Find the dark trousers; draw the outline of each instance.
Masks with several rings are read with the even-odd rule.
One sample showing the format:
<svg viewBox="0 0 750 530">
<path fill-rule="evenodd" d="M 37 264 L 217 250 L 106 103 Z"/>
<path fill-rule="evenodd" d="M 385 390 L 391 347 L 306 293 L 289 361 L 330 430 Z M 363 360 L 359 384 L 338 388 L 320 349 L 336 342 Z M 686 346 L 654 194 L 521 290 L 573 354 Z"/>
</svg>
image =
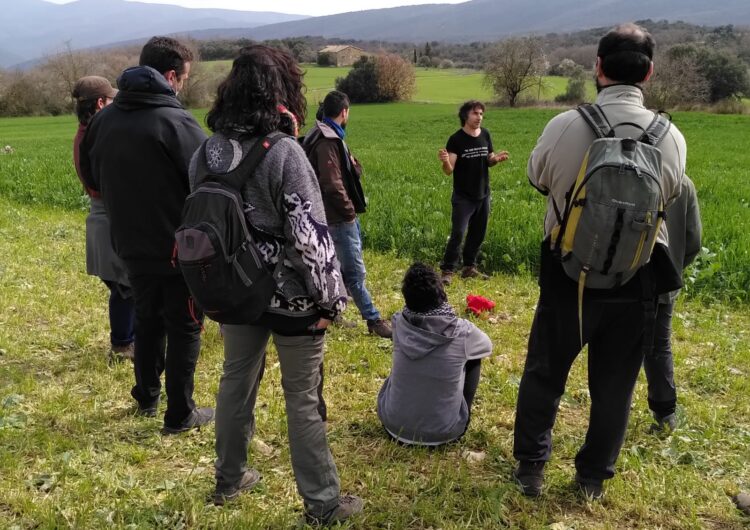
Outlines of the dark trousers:
<svg viewBox="0 0 750 530">
<path fill-rule="evenodd" d="M 642 363 L 645 316 L 644 306 L 638 297 L 606 297 L 586 290 L 583 306 L 583 342 L 588 345 L 588 379 L 591 402 L 589 425 L 585 440 L 575 459 L 576 469 L 581 477 L 597 480 L 609 479 L 614 475 L 615 463 L 624 440 L 634 385 Z M 568 278 L 561 266 L 543 246 L 540 276 L 540 296 L 529 339 L 527 359 L 519 390 L 514 435 L 514 455 L 517 460 L 536 462 L 549 460 L 552 448 L 551 433 L 570 368 L 581 349 L 578 322 L 577 284 Z M 637 275 L 628 285 L 633 293 L 640 291 L 640 279 Z"/>
<path fill-rule="evenodd" d="M 478 200 L 470 199 L 454 193 L 451 200 L 452 204 L 452 230 L 445 251 L 443 259 L 440 265 L 441 270 L 454 271 L 458 267 L 461 244 L 466 233 L 462 257 L 464 266 L 472 266 L 476 265 L 478 253 L 486 234 L 490 210 L 490 195 Z"/>
<path fill-rule="evenodd" d="M 110 339 L 112 346 L 127 346 L 134 341 L 135 307 L 134 298 L 130 287 L 111 281 L 104 281 L 110 291 L 109 303 Z"/>
<path fill-rule="evenodd" d="M 471 410 L 474 398 L 479 384 L 481 369 L 481 359 L 468 360 L 465 367 L 465 381 L 463 391 L 463 395 L 468 407 L 469 413 L 469 419 L 471 416 Z"/>
<path fill-rule="evenodd" d="M 671 347 L 671 326 L 673 310 L 673 303 L 661 303 L 657 305 L 653 350 L 644 357 L 644 368 L 648 384 L 648 404 L 657 419 L 662 419 L 675 412 L 677 398 L 674 377 L 673 357 Z"/>
<path fill-rule="evenodd" d="M 177 427 L 188 418 L 195 406 L 193 399 L 194 374 L 201 344 L 200 334 L 203 315 L 199 308 L 192 307 L 190 293 L 181 275 L 166 275 L 135 276 L 130 278 L 135 298 L 136 311 L 134 365 L 136 383 L 131 392 L 142 408 L 151 406 L 158 401 L 161 387 L 160 376 L 164 371 L 167 397 L 167 408 L 164 418 L 165 425 Z"/>
</svg>

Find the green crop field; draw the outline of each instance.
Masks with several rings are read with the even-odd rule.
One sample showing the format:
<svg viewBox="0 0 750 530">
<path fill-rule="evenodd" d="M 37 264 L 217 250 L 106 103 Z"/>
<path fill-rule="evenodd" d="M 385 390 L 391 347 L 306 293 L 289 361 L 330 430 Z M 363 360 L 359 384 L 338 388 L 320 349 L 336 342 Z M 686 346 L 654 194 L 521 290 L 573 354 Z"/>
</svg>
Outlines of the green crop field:
<svg viewBox="0 0 750 530">
<path fill-rule="evenodd" d="M 483 294 L 499 303 L 494 315 L 474 321 L 493 339 L 494 355 L 484 363 L 470 428 L 461 442 L 433 451 L 398 446 L 386 439 L 375 413 L 376 395 L 390 368 L 390 342 L 369 336 L 361 322 L 355 330 L 336 326 L 327 334 L 325 395 L 329 406 L 329 439 L 345 490 L 365 498 L 365 512 L 345 527 L 405 529 L 586 529 L 590 528 L 741 529 L 748 523 L 733 507 L 729 496 L 750 488 L 750 362 L 748 296 L 750 289 L 750 156 L 745 143 L 750 117 L 676 112 L 674 120 L 688 138 L 688 171 L 696 183 L 704 217 L 706 251 L 688 272 L 688 295 L 679 298 L 674 321 L 675 374 L 679 391 L 679 428 L 672 434 L 650 435 L 644 379 L 637 384 L 628 434 L 613 478 L 601 502 L 587 502 L 572 491 L 573 459 L 584 438 L 590 401 L 587 390 L 585 353 L 573 368 L 554 432 L 555 449 L 541 500 L 524 499 L 510 481 L 514 408 L 537 291 L 534 277 L 545 199 L 528 185 L 525 173 L 527 157 L 545 123 L 560 109 L 487 109 L 485 126 L 492 132 L 496 148 L 510 151 L 511 160 L 492 170 L 493 209 L 482 265 L 494 273 L 488 282 L 457 279 L 448 290 L 450 302 L 462 311 L 467 293 Z M 278 359 L 271 345 L 258 403 L 256 438 L 249 457 L 264 477 L 258 489 L 219 509 L 207 502 L 213 487 L 213 427 L 168 439 L 159 435 L 161 420 L 136 417 L 129 393 L 134 373 L 128 364 L 107 364 L 109 344 L 105 286 L 85 274 L 84 227 L 87 205 L 72 167 L 71 146 L 76 125 L 73 117 L 0 119 L 0 529 L 104 529 L 294 528 L 302 510 L 290 468 Z M 400 281 L 409 262 L 417 258 L 436 264 L 448 236 L 451 182 L 440 170 L 435 153 L 458 126 L 456 102 L 481 95 L 481 79 L 433 70 L 419 73 L 421 95 L 434 103 L 353 106 L 347 140 L 364 165 L 369 212 L 362 216 L 369 289 L 386 317 L 401 309 Z M 218 328 L 209 322 L 196 375 L 196 402 L 203 407 L 214 404 L 223 358 Z M 310 89 L 325 91 L 337 73 L 330 69 L 309 69 Z M 350 306 L 345 317 L 357 321 L 356 309 Z"/>
</svg>

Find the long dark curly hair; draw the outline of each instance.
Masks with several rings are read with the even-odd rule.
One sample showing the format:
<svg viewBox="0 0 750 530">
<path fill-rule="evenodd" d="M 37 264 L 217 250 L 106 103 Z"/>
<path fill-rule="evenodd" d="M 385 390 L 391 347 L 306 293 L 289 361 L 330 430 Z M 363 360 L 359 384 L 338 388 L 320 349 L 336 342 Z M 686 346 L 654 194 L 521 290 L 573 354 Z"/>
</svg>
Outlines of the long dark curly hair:
<svg viewBox="0 0 750 530">
<path fill-rule="evenodd" d="M 206 116 L 206 123 L 211 131 L 225 133 L 235 131 L 245 132 L 260 135 L 278 130 L 294 135 L 294 122 L 278 108 L 283 106 L 295 115 L 300 127 L 303 125 L 306 112 L 306 100 L 304 96 L 303 71 L 293 57 L 285 51 L 262 45 L 253 45 L 241 49 L 239 55 L 233 62 L 230 73 L 218 87 L 217 96 L 211 109 Z"/>
</svg>

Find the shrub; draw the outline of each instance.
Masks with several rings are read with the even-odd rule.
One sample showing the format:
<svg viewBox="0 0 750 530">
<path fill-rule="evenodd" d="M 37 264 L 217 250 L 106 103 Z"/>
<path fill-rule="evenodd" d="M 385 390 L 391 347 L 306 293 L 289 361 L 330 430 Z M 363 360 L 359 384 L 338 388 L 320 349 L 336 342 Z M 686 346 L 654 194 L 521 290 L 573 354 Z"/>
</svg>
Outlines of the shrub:
<svg viewBox="0 0 750 530">
<path fill-rule="evenodd" d="M 317 64 L 320 66 L 331 66 L 333 63 L 331 55 L 328 53 L 318 53 L 317 58 Z"/>
<path fill-rule="evenodd" d="M 580 103 L 584 101 L 586 97 L 586 78 L 584 70 L 580 66 L 576 66 L 568 80 L 567 87 L 565 93 L 558 95 L 555 99 L 556 102 L 571 103 Z"/>
<path fill-rule="evenodd" d="M 433 66 L 432 60 L 429 56 L 425 55 L 421 55 L 423 56 L 420 56 L 417 62 L 417 66 L 422 67 L 426 67 L 428 68 Z"/>
<path fill-rule="evenodd" d="M 336 80 L 336 89 L 346 93 L 352 102 L 360 103 L 398 101 L 411 99 L 415 86 L 415 76 L 413 66 L 401 57 L 393 54 L 383 54 L 373 57 L 363 56 L 355 63 L 347 76 Z"/>
<path fill-rule="evenodd" d="M 384 54 L 376 56 L 376 61 L 377 88 L 381 101 L 403 101 L 411 99 L 415 89 L 415 74 L 413 65 L 398 55 L 392 54 Z"/>
<path fill-rule="evenodd" d="M 336 89 L 347 94 L 352 102 L 364 103 L 373 102 L 378 102 L 377 77 L 375 60 L 374 57 L 364 56 L 355 62 L 352 68 L 346 77 L 337 79 L 335 85 Z"/>
<path fill-rule="evenodd" d="M 439 63 L 439 68 L 444 69 L 451 69 L 455 67 L 455 65 L 453 61 L 449 59 L 444 59 Z"/>
</svg>

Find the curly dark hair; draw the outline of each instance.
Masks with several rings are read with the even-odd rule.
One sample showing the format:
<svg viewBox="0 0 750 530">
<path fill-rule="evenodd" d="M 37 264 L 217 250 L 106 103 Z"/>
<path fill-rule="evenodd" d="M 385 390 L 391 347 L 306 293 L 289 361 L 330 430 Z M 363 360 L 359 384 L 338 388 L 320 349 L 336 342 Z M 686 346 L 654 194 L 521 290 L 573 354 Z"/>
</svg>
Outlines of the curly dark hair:
<svg viewBox="0 0 750 530">
<path fill-rule="evenodd" d="M 194 53 L 185 45 L 179 41 L 170 37 L 156 36 L 149 39 L 142 49 L 139 60 L 139 65 L 152 67 L 162 74 L 171 70 L 175 71 L 177 75 L 182 75 L 185 70 L 185 63 L 193 61 L 195 57 Z"/>
<path fill-rule="evenodd" d="M 642 27 L 632 23 L 628 23 L 617 26 L 608 32 L 599 42 L 597 54 L 601 61 L 602 71 L 609 79 L 623 83 L 635 84 L 644 81 L 649 71 L 654 52 L 655 42 L 650 33 Z"/>
<path fill-rule="evenodd" d="M 404 277 L 401 290 L 405 300 L 406 307 L 410 310 L 416 312 L 423 313 L 437 308 L 447 301 L 447 296 L 444 290 L 442 282 L 438 274 L 432 267 L 420 262 L 416 262 L 409 267 Z"/>
<path fill-rule="evenodd" d="M 211 109 L 206 116 L 206 122 L 209 129 L 215 132 L 246 131 L 261 135 L 277 130 L 293 135 L 292 120 L 278 111 L 279 105 L 283 105 L 296 116 L 299 126 L 303 125 L 306 112 L 306 101 L 304 96 L 303 71 L 293 57 L 285 51 L 262 45 L 254 45 L 240 49 L 240 55 L 234 60 L 230 73 L 218 87 L 217 96 Z"/>
<path fill-rule="evenodd" d="M 468 118 L 470 112 L 475 109 L 478 108 L 485 112 L 486 108 L 485 105 L 481 101 L 475 100 L 469 100 L 462 104 L 459 110 L 458 114 L 462 128 L 464 126 Z"/>
</svg>

